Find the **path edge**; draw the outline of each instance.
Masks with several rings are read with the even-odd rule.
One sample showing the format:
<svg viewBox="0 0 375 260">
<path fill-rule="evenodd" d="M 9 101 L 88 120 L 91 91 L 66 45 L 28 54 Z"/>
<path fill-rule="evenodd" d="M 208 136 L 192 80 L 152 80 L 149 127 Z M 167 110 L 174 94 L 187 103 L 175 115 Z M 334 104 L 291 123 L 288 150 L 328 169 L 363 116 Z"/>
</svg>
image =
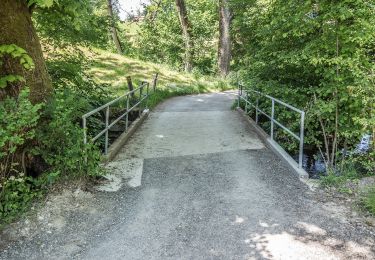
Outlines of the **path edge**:
<svg viewBox="0 0 375 260">
<path fill-rule="evenodd" d="M 112 161 L 123 147 L 129 139 L 136 131 L 150 114 L 150 110 L 146 109 L 142 112 L 141 116 L 132 123 L 127 132 L 123 132 L 115 141 L 113 144 L 111 144 L 108 150 L 108 154 L 104 156 L 103 157 L 102 162 L 106 164 Z"/>
<path fill-rule="evenodd" d="M 259 126 L 258 126 L 252 118 L 246 115 L 245 110 L 244 112 L 241 108 L 237 107 L 236 109 L 241 116 L 258 135 L 266 145 L 269 148 L 283 160 L 300 178 L 305 180 L 309 178 L 309 174 L 303 169 L 299 168 L 297 162 L 278 144 L 275 141 L 271 140 L 270 136 Z"/>
</svg>

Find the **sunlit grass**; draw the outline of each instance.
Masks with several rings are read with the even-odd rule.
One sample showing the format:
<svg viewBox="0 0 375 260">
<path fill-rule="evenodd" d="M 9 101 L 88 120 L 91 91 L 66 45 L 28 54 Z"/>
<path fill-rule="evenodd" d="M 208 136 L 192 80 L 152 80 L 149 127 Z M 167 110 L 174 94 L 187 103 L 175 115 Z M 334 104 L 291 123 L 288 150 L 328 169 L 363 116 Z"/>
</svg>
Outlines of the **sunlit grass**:
<svg viewBox="0 0 375 260">
<path fill-rule="evenodd" d="M 138 86 L 143 81 L 152 83 L 152 80 L 155 74 L 158 73 L 158 89 L 164 90 L 172 88 L 169 92 L 174 91 L 173 88 L 178 88 L 180 89 L 187 88 L 187 92 L 191 92 L 191 89 L 198 86 L 202 92 L 208 92 L 225 90 L 231 88 L 227 82 L 219 80 L 213 77 L 200 77 L 196 78 L 193 74 L 175 71 L 167 66 L 143 61 L 96 49 L 90 55 L 93 61 L 89 71 L 99 83 L 105 83 L 110 85 L 115 93 L 119 95 L 122 94 L 128 90 L 126 78 L 127 76 L 131 76 L 134 86 Z M 178 91 L 181 93 L 185 91 Z"/>
</svg>

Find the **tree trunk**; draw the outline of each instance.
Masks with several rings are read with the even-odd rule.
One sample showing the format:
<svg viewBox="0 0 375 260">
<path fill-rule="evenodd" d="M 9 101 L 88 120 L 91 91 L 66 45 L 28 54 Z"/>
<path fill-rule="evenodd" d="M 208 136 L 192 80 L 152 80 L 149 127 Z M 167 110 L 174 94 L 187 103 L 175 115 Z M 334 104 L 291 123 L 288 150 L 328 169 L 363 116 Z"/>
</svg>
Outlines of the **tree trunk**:
<svg viewBox="0 0 375 260">
<path fill-rule="evenodd" d="M 192 63 L 193 57 L 193 45 L 191 33 L 191 26 L 188 19 L 186 7 L 185 2 L 184 0 L 175 0 L 177 10 L 180 22 L 184 40 L 185 46 L 185 58 L 184 56 L 185 70 L 187 72 L 191 72 L 193 67 Z"/>
<path fill-rule="evenodd" d="M 117 30 L 115 25 L 115 21 L 113 11 L 113 7 L 112 0 L 107 0 L 108 16 L 109 14 L 110 24 L 110 30 L 113 42 L 114 42 L 116 49 L 119 54 L 121 54 L 123 53 L 120 41 L 118 37 Z"/>
<path fill-rule="evenodd" d="M 219 26 L 220 34 L 219 38 L 218 55 L 218 62 L 219 72 L 222 77 L 226 77 L 228 74 L 230 69 L 231 53 L 231 45 L 230 30 L 231 16 L 228 4 L 228 0 L 220 0 L 219 15 Z"/>
<path fill-rule="evenodd" d="M 13 58 L 7 57 L 3 60 L 3 64 L 0 71 L 0 77 L 9 74 L 24 76 L 26 82 L 22 85 L 26 85 L 30 88 L 30 100 L 34 103 L 45 102 L 52 91 L 52 83 L 47 71 L 39 39 L 38 37 L 31 18 L 31 12 L 25 0 L 1 0 L 0 17 L 0 45 L 5 45 L 14 44 L 26 50 L 29 56 L 32 58 L 35 65 L 35 69 L 28 71 L 21 66 L 19 60 Z M 14 96 L 18 96 L 22 84 L 18 83 L 16 84 L 12 84 L 4 89 L 0 90 L 0 100 L 3 100 L 7 95 Z"/>
</svg>

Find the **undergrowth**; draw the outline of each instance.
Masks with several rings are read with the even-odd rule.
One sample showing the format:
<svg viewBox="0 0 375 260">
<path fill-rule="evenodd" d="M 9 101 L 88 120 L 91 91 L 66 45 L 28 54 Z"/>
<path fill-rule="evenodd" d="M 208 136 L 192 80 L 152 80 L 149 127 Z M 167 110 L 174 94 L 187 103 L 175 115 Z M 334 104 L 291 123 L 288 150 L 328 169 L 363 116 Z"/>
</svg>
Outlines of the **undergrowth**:
<svg viewBox="0 0 375 260">
<path fill-rule="evenodd" d="M 73 181 L 77 178 L 88 178 L 103 174 L 100 165 L 100 152 L 94 144 L 83 145 L 83 131 L 80 124 L 82 114 L 107 100 L 107 95 L 100 90 L 106 87 L 93 81 L 92 77 L 84 72 L 84 65 L 82 60 L 72 56 L 49 62 L 49 70 L 54 86 L 54 92 L 49 98 L 47 103 L 33 104 L 29 101 L 29 89 L 25 86 L 16 97 L 9 96 L 0 102 L 0 227 L 18 218 L 27 211 L 35 200 L 42 198 L 51 186 L 59 180 L 68 180 Z"/>
<path fill-rule="evenodd" d="M 367 209 L 374 217 L 375 215 L 375 187 L 372 187 L 363 195 L 361 200 L 362 204 L 366 210 Z"/>
</svg>

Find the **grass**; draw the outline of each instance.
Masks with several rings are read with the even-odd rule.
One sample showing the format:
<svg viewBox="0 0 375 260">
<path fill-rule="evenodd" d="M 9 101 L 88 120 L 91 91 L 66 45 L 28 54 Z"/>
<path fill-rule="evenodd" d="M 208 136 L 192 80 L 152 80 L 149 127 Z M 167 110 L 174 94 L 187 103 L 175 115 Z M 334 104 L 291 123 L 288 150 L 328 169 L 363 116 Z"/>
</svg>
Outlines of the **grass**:
<svg viewBox="0 0 375 260">
<path fill-rule="evenodd" d="M 375 216 L 375 187 L 372 187 L 369 191 L 364 194 L 362 198 L 362 203 L 364 207 L 365 208 L 373 215 Z"/>
<path fill-rule="evenodd" d="M 364 190 L 359 188 L 358 184 L 363 175 L 359 174 L 352 165 L 346 165 L 342 170 L 340 174 L 336 174 L 331 169 L 326 176 L 322 176 L 320 180 L 321 185 L 326 188 L 333 187 L 339 192 L 343 194 L 352 195 L 358 195 L 359 201 L 360 206 L 371 214 L 375 216 L 375 186 L 373 186 Z"/>
<path fill-rule="evenodd" d="M 187 73 L 175 71 L 167 66 L 139 60 L 97 49 L 89 54 L 93 61 L 92 65 L 89 71 L 99 83 L 104 83 L 109 84 L 116 95 L 120 95 L 128 91 L 126 77 L 130 75 L 135 86 L 139 85 L 143 80 L 151 83 L 154 76 L 157 72 L 159 75 L 157 88 L 165 93 L 162 95 L 172 95 L 164 91 L 175 92 L 174 95 L 191 94 L 226 90 L 232 88 L 226 81 L 213 77 L 206 76 L 204 77 L 200 77 Z"/>
<path fill-rule="evenodd" d="M 327 188 L 330 187 L 334 187 L 336 188 L 338 192 L 345 194 L 351 195 L 355 193 L 356 191 L 356 183 L 357 185 L 359 181 L 361 177 L 361 176 L 354 167 L 351 163 L 346 163 L 341 169 L 339 174 L 337 174 L 334 170 L 330 169 L 327 170 L 327 175 L 325 176 L 321 176 L 320 178 L 320 182 L 322 186 Z M 349 185 L 350 183 L 355 184 L 353 185 Z"/>
</svg>

